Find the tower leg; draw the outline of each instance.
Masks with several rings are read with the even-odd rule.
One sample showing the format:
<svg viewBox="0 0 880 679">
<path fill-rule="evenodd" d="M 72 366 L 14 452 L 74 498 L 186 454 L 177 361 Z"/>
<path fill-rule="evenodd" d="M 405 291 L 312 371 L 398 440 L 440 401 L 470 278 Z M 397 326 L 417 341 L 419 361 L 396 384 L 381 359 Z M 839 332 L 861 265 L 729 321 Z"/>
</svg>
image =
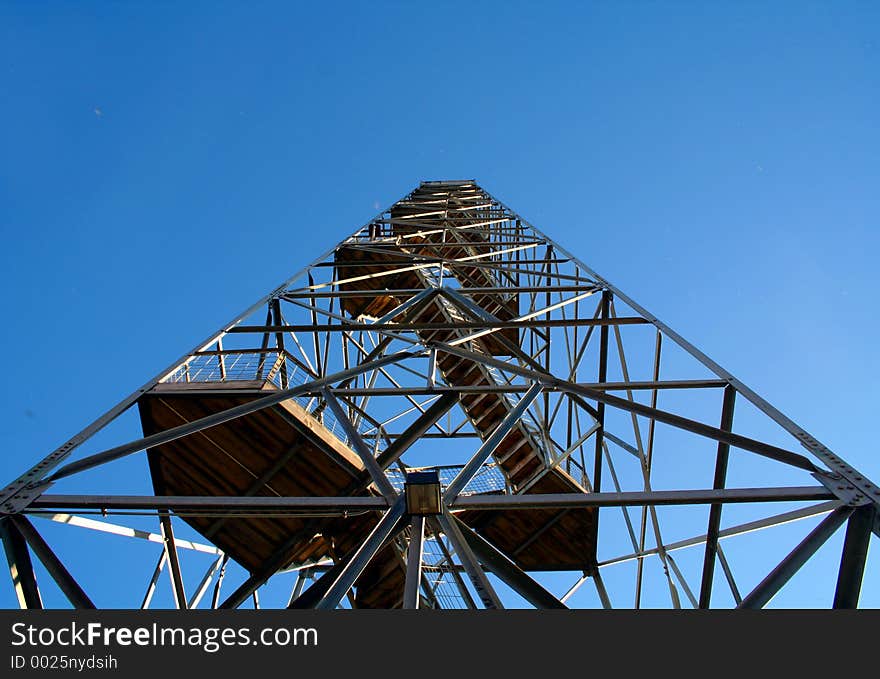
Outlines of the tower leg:
<svg viewBox="0 0 880 679">
<path fill-rule="evenodd" d="M 833 604 L 833 608 L 856 608 L 858 604 L 875 511 L 872 505 L 868 505 L 855 510 L 849 520 L 841 560 L 837 585 Z"/>
<path fill-rule="evenodd" d="M 0 534 L 2 538 L 13 584 L 21 609 L 43 609 L 41 598 L 27 545 L 23 537 L 10 519 L 0 520 Z"/>
</svg>

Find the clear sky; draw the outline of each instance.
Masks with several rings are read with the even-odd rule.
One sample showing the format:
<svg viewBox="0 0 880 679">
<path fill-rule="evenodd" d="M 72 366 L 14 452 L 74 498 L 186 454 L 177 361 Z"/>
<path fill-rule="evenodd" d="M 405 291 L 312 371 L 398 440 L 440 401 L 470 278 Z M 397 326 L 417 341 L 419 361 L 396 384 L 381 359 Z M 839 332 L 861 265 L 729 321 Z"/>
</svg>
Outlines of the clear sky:
<svg viewBox="0 0 880 679">
<path fill-rule="evenodd" d="M 880 480 L 876 442 L 880 187 L 880 5 L 874 2 L 717 2 L 168 3 L 6 2 L 0 4 L 0 213 L 4 375 L 0 388 L 0 483 L 16 476 L 236 313 L 425 179 L 474 178 L 701 348 L 876 482 Z M 1 584 L 0 606 L 15 605 L 10 587 Z M 868 603 L 880 606 L 876 587 Z"/>
</svg>

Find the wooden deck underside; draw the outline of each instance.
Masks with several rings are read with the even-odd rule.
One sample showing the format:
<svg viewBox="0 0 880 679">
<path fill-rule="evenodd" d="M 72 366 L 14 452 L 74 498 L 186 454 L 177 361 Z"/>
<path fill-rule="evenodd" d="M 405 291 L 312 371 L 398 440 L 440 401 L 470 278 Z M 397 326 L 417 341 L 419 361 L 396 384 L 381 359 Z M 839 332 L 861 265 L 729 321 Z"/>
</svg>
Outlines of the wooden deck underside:
<svg viewBox="0 0 880 679">
<path fill-rule="evenodd" d="M 325 496 L 368 495 L 361 461 L 300 406 L 288 401 L 148 450 L 148 459 L 156 495 L 255 496 Z M 306 518 L 270 516 L 226 517 L 183 516 L 184 520 L 251 572 L 257 571 L 286 544 L 284 565 L 308 563 L 327 558 L 342 559 L 360 544 L 378 520 L 376 512 L 346 517 Z M 461 512 L 458 516 L 505 552 L 524 569 L 587 568 L 583 554 L 589 554 L 589 534 L 580 530 L 582 523 L 574 518 L 579 511 L 495 511 Z M 140 399 L 139 408 L 145 436 L 257 399 L 266 392 L 250 388 L 237 391 L 230 382 L 213 391 L 202 384 L 161 385 Z M 406 567 L 397 547 L 388 545 L 377 555 L 355 584 L 356 606 L 366 608 L 392 608 L 401 606 Z M 541 492 L 560 492 L 564 488 L 558 485 Z M 556 483 L 553 476 L 548 474 L 546 484 Z"/>
<path fill-rule="evenodd" d="M 149 450 L 148 456 L 155 492 L 159 495 L 251 496 L 261 497 L 367 495 L 366 490 L 356 488 L 362 465 L 355 455 L 327 432 L 297 405 L 289 401 Z M 351 542 L 351 534 L 368 532 L 376 522 L 375 515 L 368 514 L 351 519 L 327 518 L 311 519 L 288 517 L 226 518 L 186 517 L 187 522 L 250 571 L 256 570 L 292 536 L 302 532 L 302 539 L 288 551 L 287 564 L 318 560 L 340 550 L 345 554 Z M 155 390 L 140 399 L 139 404 L 144 433 L 149 435 L 247 402 L 262 394 L 256 392 L 215 394 L 202 388 L 190 390 L 183 388 Z M 257 487 L 258 480 L 267 480 Z"/>
</svg>

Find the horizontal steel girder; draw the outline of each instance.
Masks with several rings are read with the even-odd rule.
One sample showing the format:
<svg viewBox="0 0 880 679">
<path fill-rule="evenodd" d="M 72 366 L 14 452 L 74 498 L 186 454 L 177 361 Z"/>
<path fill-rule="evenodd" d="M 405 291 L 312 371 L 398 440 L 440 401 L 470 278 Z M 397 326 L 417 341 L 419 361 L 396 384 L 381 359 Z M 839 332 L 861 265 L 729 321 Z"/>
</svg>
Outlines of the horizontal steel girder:
<svg viewBox="0 0 880 679">
<path fill-rule="evenodd" d="M 451 508 L 459 510 L 522 509 L 665 505 L 804 501 L 825 501 L 836 497 L 823 486 L 801 487 L 686 490 L 675 490 L 644 492 L 620 492 L 543 494 L 525 495 L 474 495 L 458 497 Z M 217 510 L 263 512 L 268 511 L 330 513 L 342 514 L 352 511 L 384 510 L 390 505 L 382 497 L 260 497 L 79 495 L 44 495 L 31 504 L 28 511 L 56 509 L 131 510 L 168 510 L 182 512 Z"/>
</svg>

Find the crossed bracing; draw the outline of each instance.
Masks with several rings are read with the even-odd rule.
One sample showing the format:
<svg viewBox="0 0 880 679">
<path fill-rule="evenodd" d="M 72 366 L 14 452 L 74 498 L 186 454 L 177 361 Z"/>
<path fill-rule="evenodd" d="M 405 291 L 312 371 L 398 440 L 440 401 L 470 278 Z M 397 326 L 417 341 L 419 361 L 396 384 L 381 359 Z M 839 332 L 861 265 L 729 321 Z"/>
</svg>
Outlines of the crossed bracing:
<svg viewBox="0 0 880 679">
<path fill-rule="evenodd" d="M 226 609 L 253 599 L 272 577 L 295 571 L 298 575 L 283 606 L 327 608 L 361 605 L 503 607 L 499 581 L 535 607 L 564 607 L 577 599 L 582 584 L 592 582 L 600 605 L 642 606 L 650 563 L 660 565 L 671 606 L 710 607 L 718 567 L 735 606 L 763 607 L 844 522 L 847 530 L 833 588 L 836 608 L 857 605 L 871 531 L 878 534 L 878 488 L 634 301 L 472 182 L 423 184 L 215 333 L 7 487 L 2 496 L 4 543 L 19 602 L 28 608 L 42 605 L 30 557 L 36 555 L 73 606 L 91 607 L 92 601 L 30 521 L 31 516 L 163 545 L 140 605 L 150 606 L 161 570 L 168 569 L 175 603 L 182 608 L 205 604 Z M 87 496 L 49 493 L 64 479 L 149 449 L 154 486 L 180 474 L 216 476 L 224 459 L 243 481 L 231 491 L 207 493 Z M 736 563 L 722 550 L 722 540 L 820 516 L 818 524 L 745 593 L 737 582 Z M 219 435 L 264 412 L 303 436 L 258 468 Z M 444 467 L 442 510 L 429 517 L 406 512 L 402 482 L 409 471 Z M 67 462 L 73 451 L 136 404 L 140 410 L 145 436 Z M 793 482 L 727 488 L 732 449 L 772 461 Z M 682 468 L 679 487 L 656 490 L 658 467 L 675 459 L 682 431 L 702 442 L 703 472 Z M 807 452 L 734 431 L 734 409 L 741 402 L 772 421 Z M 701 534 L 666 541 L 668 507 L 701 507 L 706 525 Z M 159 518 L 158 534 L 86 517 L 88 513 L 149 513 Z M 212 561 L 188 597 L 179 552 L 210 552 Z M 722 527 L 723 518 L 738 506 L 785 502 L 784 511 Z M 303 493 L 304 459 L 324 465 L 334 494 Z M 631 599 L 605 586 L 606 569 L 635 562 Z M 660 407 L 688 395 L 714 404 L 717 426 L 680 408 Z M 178 468 L 165 450 L 187 451 L 193 440 L 212 451 L 191 468 Z M 703 548 L 698 578 L 686 572 L 675 556 L 691 547 Z M 224 598 L 220 589 L 231 562 L 247 565 L 243 581 Z M 196 415 L 182 412 L 195 393 L 222 405 Z M 574 573 L 564 590 L 537 573 L 550 569 Z M 176 539 L 174 524 L 196 530 L 207 542 Z M 670 377 L 686 360 L 699 369 L 684 378 Z M 161 407 L 162 426 L 147 432 L 148 419 Z"/>
</svg>

